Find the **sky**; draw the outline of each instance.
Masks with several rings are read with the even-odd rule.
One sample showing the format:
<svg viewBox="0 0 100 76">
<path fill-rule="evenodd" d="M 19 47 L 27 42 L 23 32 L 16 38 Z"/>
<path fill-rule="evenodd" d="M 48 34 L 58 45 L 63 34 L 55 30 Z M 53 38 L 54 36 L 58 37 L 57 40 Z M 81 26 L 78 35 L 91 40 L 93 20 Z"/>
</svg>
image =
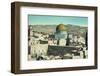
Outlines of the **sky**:
<svg viewBox="0 0 100 76">
<path fill-rule="evenodd" d="M 84 17 L 74 16 L 58 16 L 44 15 L 28 15 L 28 25 L 52 25 L 56 24 L 54 25 L 62 24 L 60 23 L 67 25 L 65 24 L 69 24 L 81 26 L 87 26 L 88 24 L 88 17 Z"/>
</svg>

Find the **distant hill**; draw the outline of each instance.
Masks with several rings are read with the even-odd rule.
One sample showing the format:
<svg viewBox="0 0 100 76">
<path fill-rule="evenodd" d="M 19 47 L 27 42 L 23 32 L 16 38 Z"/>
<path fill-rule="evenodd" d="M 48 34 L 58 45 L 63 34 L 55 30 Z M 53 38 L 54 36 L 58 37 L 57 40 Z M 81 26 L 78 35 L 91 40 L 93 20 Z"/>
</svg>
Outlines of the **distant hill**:
<svg viewBox="0 0 100 76">
<path fill-rule="evenodd" d="M 87 27 L 83 27 L 75 25 L 68 24 L 64 26 L 68 29 L 65 30 L 69 33 L 76 34 L 81 34 L 83 36 L 86 32 L 88 29 Z M 30 25 L 28 26 L 32 26 L 34 31 L 43 32 L 47 32 L 48 33 L 52 32 L 52 33 L 56 32 L 56 29 L 57 25 Z"/>
</svg>

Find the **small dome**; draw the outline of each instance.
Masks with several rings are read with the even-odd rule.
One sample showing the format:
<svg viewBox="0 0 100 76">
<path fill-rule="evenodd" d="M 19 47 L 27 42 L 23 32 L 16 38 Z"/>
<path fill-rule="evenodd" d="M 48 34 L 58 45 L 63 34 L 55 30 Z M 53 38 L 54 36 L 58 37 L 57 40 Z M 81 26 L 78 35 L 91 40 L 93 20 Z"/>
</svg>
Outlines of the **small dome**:
<svg viewBox="0 0 100 76">
<path fill-rule="evenodd" d="M 60 24 L 56 27 L 56 31 L 65 31 L 66 29 L 67 28 L 63 25 L 65 24 Z"/>
</svg>

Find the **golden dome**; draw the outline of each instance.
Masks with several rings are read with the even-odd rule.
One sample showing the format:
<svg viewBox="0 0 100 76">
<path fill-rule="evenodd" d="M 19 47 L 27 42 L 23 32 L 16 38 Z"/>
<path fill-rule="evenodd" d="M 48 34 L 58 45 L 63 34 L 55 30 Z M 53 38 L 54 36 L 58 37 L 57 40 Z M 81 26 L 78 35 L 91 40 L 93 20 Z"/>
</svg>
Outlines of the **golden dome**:
<svg viewBox="0 0 100 76">
<path fill-rule="evenodd" d="M 56 31 L 65 31 L 66 29 L 67 28 L 63 25 L 65 24 L 60 24 L 56 27 Z"/>
</svg>

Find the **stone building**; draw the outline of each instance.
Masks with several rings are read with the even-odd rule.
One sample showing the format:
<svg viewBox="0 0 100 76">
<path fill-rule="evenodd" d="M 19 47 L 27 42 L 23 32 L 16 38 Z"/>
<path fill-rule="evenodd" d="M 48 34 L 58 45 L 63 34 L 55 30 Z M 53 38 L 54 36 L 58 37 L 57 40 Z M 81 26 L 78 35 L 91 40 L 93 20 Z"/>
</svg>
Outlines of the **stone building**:
<svg viewBox="0 0 100 76">
<path fill-rule="evenodd" d="M 33 58 L 36 57 L 43 55 L 47 55 L 48 45 L 46 44 L 37 44 L 35 45 L 31 45 L 30 52 L 30 53 Z"/>
</svg>

